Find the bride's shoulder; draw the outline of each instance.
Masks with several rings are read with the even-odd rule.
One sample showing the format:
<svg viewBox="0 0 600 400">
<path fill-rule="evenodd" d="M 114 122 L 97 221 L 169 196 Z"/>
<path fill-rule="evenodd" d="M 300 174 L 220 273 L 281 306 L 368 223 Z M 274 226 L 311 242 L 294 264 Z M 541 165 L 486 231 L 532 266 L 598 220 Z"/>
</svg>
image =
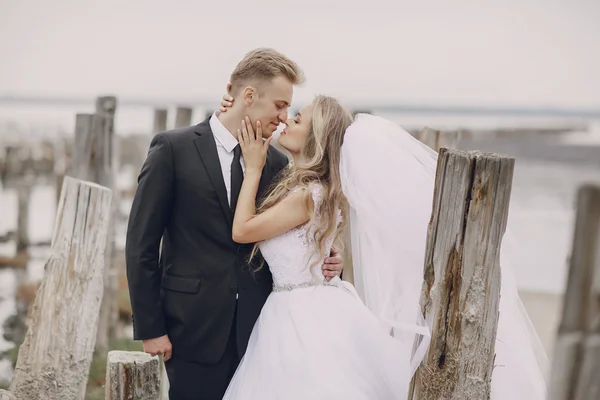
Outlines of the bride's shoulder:
<svg viewBox="0 0 600 400">
<path fill-rule="evenodd" d="M 298 185 L 291 189 L 290 194 L 301 192 L 306 196 L 306 198 L 311 200 L 311 208 L 316 204 L 320 203 L 324 197 L 325 191 L 325 187 L 321 182 L 317 181 L 312 181 L 305 185 Z"/>
</svg>

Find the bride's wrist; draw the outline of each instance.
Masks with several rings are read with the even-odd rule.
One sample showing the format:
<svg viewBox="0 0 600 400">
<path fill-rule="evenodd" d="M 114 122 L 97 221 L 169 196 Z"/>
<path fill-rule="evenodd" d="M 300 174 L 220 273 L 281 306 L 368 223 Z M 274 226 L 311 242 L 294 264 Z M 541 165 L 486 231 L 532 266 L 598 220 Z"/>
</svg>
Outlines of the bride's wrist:
<svg viewBox="0 0 600 400">
<path fill-rule="evenodd" d="M 255 177 L 260 177 L 262 173 L 262 169 L 255 168 L 253 167 L 248 167 L 245 172 L 245 176 L 246 178 Z"/>
</svg>

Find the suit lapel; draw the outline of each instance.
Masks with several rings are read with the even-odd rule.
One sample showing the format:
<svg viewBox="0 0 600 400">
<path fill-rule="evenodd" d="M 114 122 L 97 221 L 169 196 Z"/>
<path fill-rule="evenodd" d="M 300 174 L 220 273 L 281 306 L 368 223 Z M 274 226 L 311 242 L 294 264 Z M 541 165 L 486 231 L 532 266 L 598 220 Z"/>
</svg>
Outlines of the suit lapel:
<svg viewBox="0 0 600 400">
<path fill-rule="evenodd" d="M 209 119 L 207 119 L 196 127 L 196 132 L 199 136 L 194 141 L 195 145 L 212 184 L 217 193 L 221 206 L 223 212 L 229 224 L 232 225 L 233 219 L 233 214 L 229 206 L 226 189 L 215 142 L 212 131 L 209 124 Z"/>
<path fill-rule="evenodd" d="M 257 202 L 264 197 L 266 190 L 267 190 L 272 179 L 271 174 L 271 170 L 270 166 L 269 157 L 267 156 L 266 162 L 262 172 L 257 191 Z"/>
</svg>

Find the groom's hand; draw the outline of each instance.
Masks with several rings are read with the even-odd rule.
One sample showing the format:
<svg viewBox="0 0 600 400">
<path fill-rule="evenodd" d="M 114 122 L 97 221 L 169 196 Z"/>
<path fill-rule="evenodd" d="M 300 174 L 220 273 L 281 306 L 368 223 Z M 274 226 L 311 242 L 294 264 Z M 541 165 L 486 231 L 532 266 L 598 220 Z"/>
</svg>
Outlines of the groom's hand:
<svg viewBox="0 0 600 400">
<path fill-rule="evenodd" d="M 330 257 L 326 258 L 322 266 L 323 274 L 328 282 L 336 276 L 340 276 L 343 268 L 343 260 L 339 252 L 332 248 L 330 252 Z"/>
<path fill-rule="evenodd" d="M 157 338 L 143 340 L 143 347 L 144 351 L 152 356 L 163 355 L 163 362 L 167 361 L 171 358 L 172 352 L 172 346 L 168 335 L 164 335 Z"/>
</svg>

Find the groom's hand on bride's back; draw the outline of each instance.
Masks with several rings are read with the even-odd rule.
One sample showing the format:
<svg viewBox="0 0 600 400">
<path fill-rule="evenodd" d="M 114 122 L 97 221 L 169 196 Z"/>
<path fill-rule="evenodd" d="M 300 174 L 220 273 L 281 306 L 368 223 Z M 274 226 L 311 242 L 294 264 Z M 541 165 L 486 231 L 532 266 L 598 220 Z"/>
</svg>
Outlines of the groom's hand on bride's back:
<svg viewBox="0 0 600 400">
<path fill-rule="evenodd" d="M 322 266 L 322 270 L 323 274 L 328 282 L 336 276 L 341 276 L 342 271 L 343 267 L 343 260 L 339 252 L 332 248 L 330 252 L 330 256 L 326 258 Z"/>
<path fill-rule="evenodd" d="M 219 111 L 224 112 L 226 112 L 228 108 L 232 107 L 234 100 L 234 98 L 230 95 L 229 95 L 231 88 L 231 83 L 227 83 L 227 92 L 223 97 L 220 106 Z"/>
<path fill-rule="evenodd" d="M 157 338 L 143 340 L 143 347 L 144 351 L 152 356 L 159 355 L 163 355 L 163 360 L 164 362 L 168 361 L 171 357 L 172 353 L 172 346 L 168 335 L 164 335 Z"/>
</svg>

